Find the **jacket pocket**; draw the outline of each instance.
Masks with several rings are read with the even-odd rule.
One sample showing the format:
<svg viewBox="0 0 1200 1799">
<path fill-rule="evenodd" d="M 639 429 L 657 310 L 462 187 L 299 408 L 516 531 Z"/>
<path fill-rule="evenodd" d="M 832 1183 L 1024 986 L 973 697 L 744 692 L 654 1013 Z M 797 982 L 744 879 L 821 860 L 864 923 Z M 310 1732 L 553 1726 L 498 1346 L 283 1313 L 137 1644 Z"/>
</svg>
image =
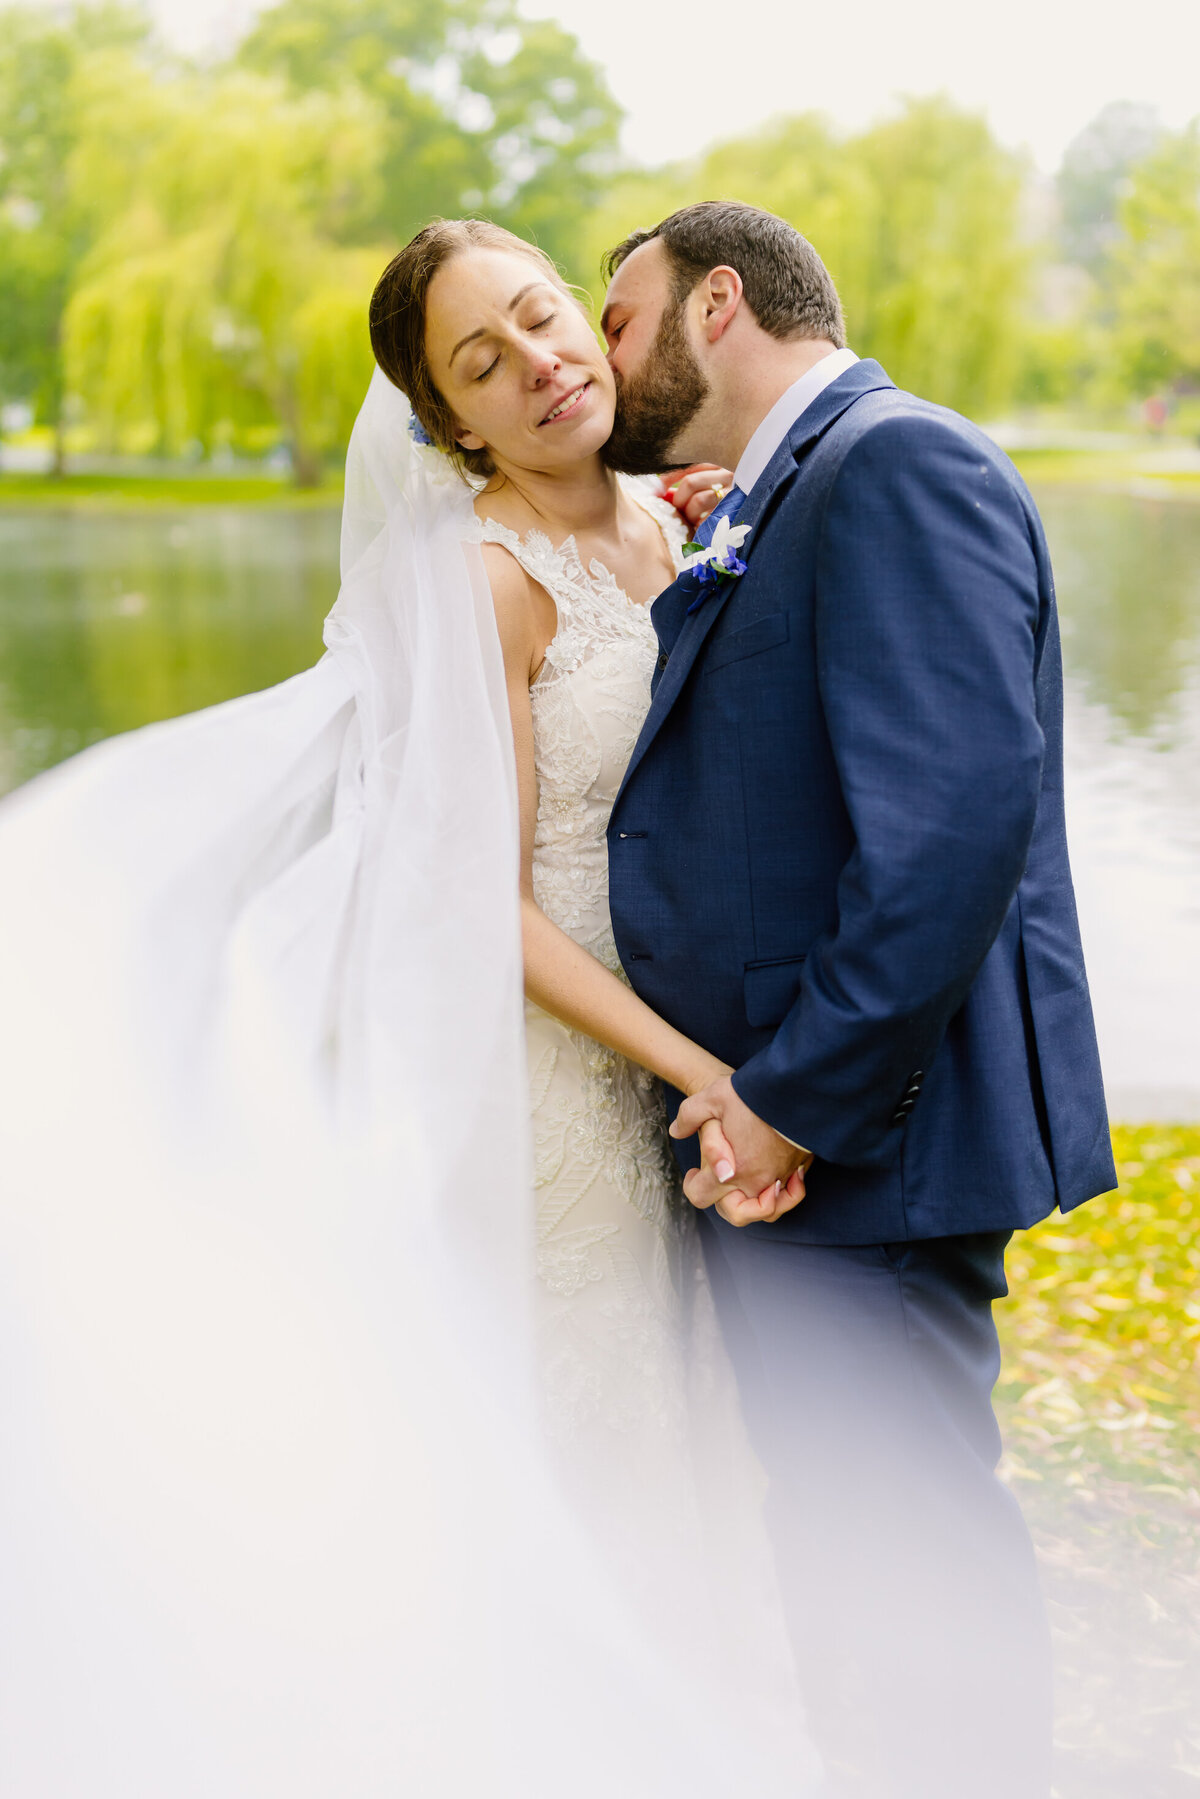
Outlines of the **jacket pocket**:
<svg viewBox="0 0 1200 1799">
<path fill-rule="evenodd" d="M 751 1026 L 766 1027 L 778 1025 L 789 1011 L 799 993 L 806 956 L 752 962 L 745 965 L 744 994 L 747 1021 Z"/>
<path fill-rule="evenodd" d="M 780 646 L 789 640 L 789 619 L 786 613 L 777 613 L 759 619 L 713 644 L 703 662 L 703 673 L 709 673 L 734 662 Z"/>
</svg>

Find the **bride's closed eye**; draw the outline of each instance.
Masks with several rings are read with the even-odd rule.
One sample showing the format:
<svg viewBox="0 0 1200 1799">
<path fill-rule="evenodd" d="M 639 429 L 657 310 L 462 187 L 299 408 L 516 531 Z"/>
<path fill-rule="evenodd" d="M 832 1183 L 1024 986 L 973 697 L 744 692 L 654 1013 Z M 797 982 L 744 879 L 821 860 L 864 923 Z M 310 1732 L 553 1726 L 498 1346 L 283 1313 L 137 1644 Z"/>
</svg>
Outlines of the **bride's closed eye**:
<svg viewBox="0 0 1200 1799">
<path fill-rule="evenodd" d="M 543 329 L 555 320 L 558 315 L 556 310 L 545 316 L 546 317 L 531 324 L 526 328 L 532 331 Z M 498 355 L 491 363 L 474 378 L 476 383 L 480 383 L 486 380 L 494 370 L 500 359 Z"/>
</svg>

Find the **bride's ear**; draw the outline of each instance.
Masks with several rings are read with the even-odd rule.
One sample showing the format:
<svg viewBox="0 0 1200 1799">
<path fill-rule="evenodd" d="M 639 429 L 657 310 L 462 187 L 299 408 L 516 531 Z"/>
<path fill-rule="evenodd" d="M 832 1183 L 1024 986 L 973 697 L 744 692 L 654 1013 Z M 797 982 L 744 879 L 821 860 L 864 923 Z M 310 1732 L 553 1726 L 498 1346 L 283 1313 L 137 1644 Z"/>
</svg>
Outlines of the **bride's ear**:
<svg viewBox="0 0 1200 1799">
<path fill-rule="evenodd" d="M 462 449 L 468 451 L 475 451 L 487 448 L 485 441 L 477 434 L 464 428 L 456 428 L 454 442 Z"/>
</svg>

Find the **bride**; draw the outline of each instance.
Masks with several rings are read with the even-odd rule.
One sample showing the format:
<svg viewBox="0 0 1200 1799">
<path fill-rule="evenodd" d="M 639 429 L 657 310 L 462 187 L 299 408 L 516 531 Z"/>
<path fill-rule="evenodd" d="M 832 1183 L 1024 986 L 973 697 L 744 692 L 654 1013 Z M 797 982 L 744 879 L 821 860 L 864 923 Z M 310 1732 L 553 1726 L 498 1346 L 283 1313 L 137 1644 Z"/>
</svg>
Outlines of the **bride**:
<svg viewBox="0 0 1200 1799">
<path fill-rule="evenodd" d="M 815 1766 L 796 1723 L 743 1450 L 690 1224 L 669 1161 L 653 1075 L 691 1091 L 725 1069 L 648 1010 L 621 978 L 608 920 L 605 824 L 647 707 L 657 650 L 648 604 L 679 567 L 683 532 L 672 506 L 604 469 L 614 380 L 584 315 L 542 254 L 490 224 L 430 225 L 384 272 L 371 306 L 375 375 L 348 456 L 340 593 L 318 667 L 276 689 L 98 746 L 14 796 L 0 811 L 4 1334 L 0 1748 L 12 1791 L 49 1796 L 351 1793 L 651 1795 L 808 1792 Z M 714 1124 L 703 1148 L 713 1164 L 731 1157 Z"/>
</svg>

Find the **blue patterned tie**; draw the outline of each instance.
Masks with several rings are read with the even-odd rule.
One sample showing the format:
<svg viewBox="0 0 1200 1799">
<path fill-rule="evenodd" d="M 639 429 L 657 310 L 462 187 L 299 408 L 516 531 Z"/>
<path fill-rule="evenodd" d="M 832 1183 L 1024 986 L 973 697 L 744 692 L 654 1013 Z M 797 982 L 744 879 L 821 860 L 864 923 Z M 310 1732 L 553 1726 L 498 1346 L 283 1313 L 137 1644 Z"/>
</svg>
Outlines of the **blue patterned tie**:
<svg viewBox="0 0 1200 1799">
<path fill-rule="evenodd" d="M 717 526 L 721 519 L 732 516 L 744 502 L 747 495 L 735 484 L 704 521 L 695 531 L 694 540 L 706 548 L 710 545 Z"/>
</svg>

